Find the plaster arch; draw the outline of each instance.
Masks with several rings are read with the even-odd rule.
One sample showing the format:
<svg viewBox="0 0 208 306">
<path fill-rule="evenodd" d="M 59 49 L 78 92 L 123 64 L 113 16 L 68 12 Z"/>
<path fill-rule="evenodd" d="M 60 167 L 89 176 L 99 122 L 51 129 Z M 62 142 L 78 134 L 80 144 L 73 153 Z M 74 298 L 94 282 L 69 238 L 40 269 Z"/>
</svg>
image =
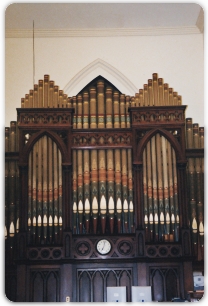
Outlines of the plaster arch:
<svg viewBox="0 0 208 306">
<path fill-rule="evenodd" d="M 138 90 L 136 86 L 123 74 L 114 67 L 109 64 L 101 59 L 98 58 L 84 68 L 71 79 L 68 83 L 63 89 L 66 94 L 71 97 L 77 95 L 86 85 L 87 84 L 95 78 L 100 75 L 102 76 L 110 82 L 116 87 L 124 94 L 132 96 L 134 96 L 137 91 L 138 93 Z"/>
</svg>

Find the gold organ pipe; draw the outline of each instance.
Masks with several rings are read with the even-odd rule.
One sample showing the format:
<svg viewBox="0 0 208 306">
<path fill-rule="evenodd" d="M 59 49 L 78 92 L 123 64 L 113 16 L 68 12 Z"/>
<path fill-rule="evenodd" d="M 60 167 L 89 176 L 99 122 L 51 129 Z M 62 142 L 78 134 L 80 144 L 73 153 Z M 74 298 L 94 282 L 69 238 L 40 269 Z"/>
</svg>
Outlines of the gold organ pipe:
<svg viewBox="0 0 208 306">
<path fill-rule="evenodd" d="M 89 96 L 88 92 L 84 92 L 83 95 L 83 128 L 89 128 Z"/>
<path fill-rule="evenodd" d="M 169 105 L 169 86 L 166 82 L 164 85 L 164 105 Z"/>
<path fill-rule="evenodd" d="M 191 148 L 193 148 L 193 133 L 192 118 L 186 118 L 186 138 L 187 142 L 186 145 L 188 149 Z"/>
<path fill-rule="evenodd" d="M 157 73 L 153 73 L 153 98 L 154 104 L 155 106 L 159 105 L 158 96 L 158 77 Z"/>
<path fill-rule="evenodd" d="M 131 103 L 131 107 L 135 107 L 136 106 L 135 103 L 135 98 L 133 97 L 130 98 Z"/>
<path fill-rule="evenodd" d="M 140 101 L 139 97 L 139 93 L 135 93 L 135 98 L 134 102 L 135 100 L 135 105 L 136 107 L 140 106 L 140 102 L 139 99 Z"/>
<path fill-rule="evenodd" d="M 44 75 L 44 80 L 43 84 L 44 88 L 44 100 L 43 107 L 47 108 L 49 105 L 48 106 L 49 91 L 49 75 Z"/>
<path fill-rule="evenodd" d="M 54 86 L 53 101 L 53 107 L 56 108 L 58 107 L 58 97 L 59 87 L 55 85 Z"/>
<path fill-rule="evenodd" d="M 38 85 L 36 84 L 34 84 L 33 99 L 33 103 L 34 107 L 38 107 Z M 32 107 L 31 101 L 29 104 L 29 107 Z"/>
<path fill-rule="evenodd" d="M 53 102 L 54 94 L 54 81 L 50 81 L 49 84 L 49 106 L 51 109 L 54 105 L 54 100 Z"/>
<path fill-rule="evenodd" d="M 130 106 L 130 96 L 126 96 L 126 127 L 129 128 L 130 128 L 131 124 L 130 126 L 130 115 L 128 109 Z"/>
<path fill-rule="evenodd" d="M 104 118 L 105 112 L 104 95 L 104 82 L 102 81 L 98 81 L 97 84 L 97 100 L 98 116 L 98 128 L 104 128 L 105 126 L 105 122 Z"/>
<path fill-rule="evenodd" d="M 119 128 L 120 126 L 120 121 L 119 106 L 119 93 L 114 91 L 113 96 L 113 103 L 114 119 L 114 128 Z"/>
<path fill-rule="evenodd" d="M 177 92 L 173 92 L 173 104 L 172 105 L 178 105 L 179 103 L 178 103 L 178 95 Z M 171 104 L 170 104 L 171 105 Z"/>
<path fill-rule="evenodd" d="M 63 90 L 59 90 L 58 95 L 58 106 L 61 108 L 63 108 Z M 78 97 L 77 98 L 78 100 Z"/>
<path fill-rule="evenodd" d="M 171 88 L 169 88 L 169 105 L 177 105 L 175 104 L 176 102 L 174 99 L 173 93 L 173 89 Z M 177 98 L 177 95 L 176 96 Z"/>
<path fill-rule="evenodd" d="M 67 106 L 68 108 L 72 107 L 72 98 L 71 97 L 67 97 Z"/>
<path fill-rule="evenodd" d="M 148 89 L 148 85 L 146 84 L 144 84 L 144 106 L 148 106 L 149 104 Z"/>
<path fill-rule="evenodd" d="M 120 118 L 121 126 L 119 127 L 124 128 L 126 127 L 125 112 L 125 95 L 121 94 L 120 97 Z"/>
<path fill-rule="evenodd" d="M 96 89 L 93 87 L 91 87 L 90 90 L 90 128 L 97 128 L 97 122 L 96 118 L 97 114 L 96 97 Z"/>
<path fill-rule="evenodd" d="M 204 148 L 204 127 L 199 127 L 199 146 L 200 148 Z"/>
<path fill-rule="evenodd" d="M 178 95 L 178 104 L 176 105 L 182 105 L 182 96 L 180 95 Z"/>
<path fill-rule="evenodd" d="M 21 108 L 25 108 L 25 99 L 23 98 L 21 98 Z"/>
<path fill-rule="evenodd" d="M 40 108 L 43 107 L 43 80 L 39 80 L 38 86 L 39 84 L 38 89 L 38 106 L 36 106 Z"/>
<path fill-rule="evenodd" d="M 106 128 L 112 128 L 113 126 L 113 116 L 112 118 L 113 112 L 113 103 L 112 92 L 112 88 L 108 87 L 106 89 Z"/>
<path fill-rule="evenodd" d="M 144 104 L 144 95 L 143 97 L 144 93 L 143 95 L 143 89 L 139 89 L 139 106 L 143 106 Z"/>
<path fill-rule="evenodd" d="M 73 105 L 72 103 L 74 109 L 73 120 L 73 128 L 76 129 L 77 127 L 77 100 L 76 96 L 74 96 L 72 97 L 73 101 Z"/>
<path fill-rule="evenodd" d="M 29 105 L 32 105 L 32 107 L 35 107 L 33 97 L 33 90 L 30 90 L 29 93 L 29 97 L 28 101 L 24 101 L 27 103 L 25 107 L 29 107 Z"/>
<path fill-rule="evenodd" d="M 149 101 L 148 104 L 149 106 L 153 106 L 153 84 L 152 79 L 148 79 L 148 97 Z"/>
<path fill-rule="evenodd" d="M 63 107 L 66 108 L 67 106 L 67 97 L 68 99 L 67 94 L 63 94 Z"/>
<path fill-rule="evenodd" d="M 158 96 L 159 102 L 158 102 L 160 106 L 164 104 L 164 89 L 163 80 L 162 78 L 158 78 Z"/>
<path fill-rule="evenodd" d="M 78 95 L 77 98 L 77 129 L 81 129 L 82 127 L 82 105 L 83 107 L 82 102 L 82 95 Z"/>
<path fill-rule="evenodd" d="M 25 108 L 31 107 L 30 106 L 30 104 L 32 108 L 33 106 L 33 97 L 31 94 L 32 99 L 30 98 L 29 100 L 30 95 L 29 94 L 25 94 L 25 100 L 24 98 Z"/>
</svg>

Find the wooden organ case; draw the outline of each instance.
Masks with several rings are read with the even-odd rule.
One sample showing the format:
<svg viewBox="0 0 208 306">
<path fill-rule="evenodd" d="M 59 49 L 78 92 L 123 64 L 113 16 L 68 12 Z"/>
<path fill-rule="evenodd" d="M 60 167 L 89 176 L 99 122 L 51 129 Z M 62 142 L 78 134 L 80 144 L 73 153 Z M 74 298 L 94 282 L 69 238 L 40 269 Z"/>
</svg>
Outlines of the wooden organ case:
<svg viewBox="0 0 208 306">
<path fill-rule="evenodd" d="M 203 211 L 203 183 L 204 129 L 185 117 L 186 106 L 182 105 L 181 97 L 155 73 L 152 78 L 132 97 L 123 94 L 104 78 L 100 76 L 87 85 L 77 96 L 69 97 L 46 75 L 21 101 L 21 108 L 17 108 L 17 121 L 12 121 L 10 127 L 5 128 L 5 148 L 6 152 L 5 173 L 5 287 L 7 299 L 20 302 L 26 301 L 35 302 L 66 301 L 67 298 L 75 302 L 106 302 L 106 287 L 111 286 L 125 286 L 127 290 L 127 301 L 131 301 L 131 287 L 149 285 L 152 289 L 152 300 L 157 301 L 169 301 L 175 297 L 186 298 L 187 292 L 193 289 L 193 271 L 203 271 L 204 226 Z"/>
</svg>

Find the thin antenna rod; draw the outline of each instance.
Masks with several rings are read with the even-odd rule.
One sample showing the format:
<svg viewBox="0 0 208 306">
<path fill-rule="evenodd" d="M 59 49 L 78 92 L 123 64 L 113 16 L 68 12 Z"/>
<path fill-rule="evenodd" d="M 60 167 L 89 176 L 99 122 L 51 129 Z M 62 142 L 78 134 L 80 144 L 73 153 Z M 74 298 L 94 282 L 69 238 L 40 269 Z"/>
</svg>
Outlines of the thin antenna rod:
<svg viewBox="0 0 208 306">
<path fill-rule="evenodd" d="M 33 86 L 34 88 L 35 80 L 35 57 L 34 42 L 34 19 L 33 22 Z"/>
</svg>

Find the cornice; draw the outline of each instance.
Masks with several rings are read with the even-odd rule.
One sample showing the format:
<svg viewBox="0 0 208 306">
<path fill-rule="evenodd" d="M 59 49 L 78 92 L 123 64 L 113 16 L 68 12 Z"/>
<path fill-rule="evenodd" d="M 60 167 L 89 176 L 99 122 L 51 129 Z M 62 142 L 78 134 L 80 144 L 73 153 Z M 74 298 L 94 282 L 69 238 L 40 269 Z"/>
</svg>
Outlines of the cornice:
<svg viewBox="0 0 208 306">
<path fill-rule="evenodd" d="M 146 36 L 177 35 L 181 35 L 200 34 L 202 33 L 199 27 L 197 26 L 177 27 L 160 27 L 138 28 L 120 28 L 90 29 L 35 29 L 34 34 L 36 38 L 61 37 L 105 37 L 128 36 Z M 5 38 L 33 38 L 33 29 L 7 29 L 5 32 Z"/>
</svg>

